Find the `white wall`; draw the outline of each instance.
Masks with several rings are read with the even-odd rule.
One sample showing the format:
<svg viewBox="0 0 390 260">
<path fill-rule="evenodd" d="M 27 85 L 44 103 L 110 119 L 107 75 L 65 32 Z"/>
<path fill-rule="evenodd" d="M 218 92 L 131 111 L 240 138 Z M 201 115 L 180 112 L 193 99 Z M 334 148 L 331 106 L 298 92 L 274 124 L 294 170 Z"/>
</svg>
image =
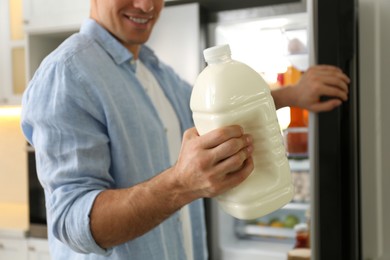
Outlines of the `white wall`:
<svg viewBox="0 0 390 260">
<path fill-rule="evenodd" d="M 359 0 L 359 21 L 360 67 L 361 135 L 361 143 L 362 197 L 363 244 L 362 248 L 364 259 L 386 260 L 390 258 L 390 204 L 388 200 L 390 196 L 390 148 L 390 114 L 390 90 L 389 86 L 390 66 L 390 0 Z"/>
</svg>

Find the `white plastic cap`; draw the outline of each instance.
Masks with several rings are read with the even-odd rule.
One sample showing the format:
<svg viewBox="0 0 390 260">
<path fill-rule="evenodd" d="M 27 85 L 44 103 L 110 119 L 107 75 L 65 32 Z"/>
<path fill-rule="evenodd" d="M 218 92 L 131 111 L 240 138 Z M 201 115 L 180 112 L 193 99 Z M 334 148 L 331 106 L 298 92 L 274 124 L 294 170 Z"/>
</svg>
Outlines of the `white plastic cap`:
<svg viewBox="0 0 390 260">
<path fill-rule="evenodd" d="M 294 230 L 297 232 L 303 232 L 308 230 L 308 225 L 305 223 L 300 223 L 294 226 Z"/>
<path fill-rule="evenodd" d="M 230 57 L 231 53 L 230 46 L 227 44 L 223 44 L 225 45 L 220 45 L 208 48 L 203 51 L 204 59 L 205 57 L 206 62 L 210 62 L 209 61 L 222 56 L 229 55 Z"/>
</svg>

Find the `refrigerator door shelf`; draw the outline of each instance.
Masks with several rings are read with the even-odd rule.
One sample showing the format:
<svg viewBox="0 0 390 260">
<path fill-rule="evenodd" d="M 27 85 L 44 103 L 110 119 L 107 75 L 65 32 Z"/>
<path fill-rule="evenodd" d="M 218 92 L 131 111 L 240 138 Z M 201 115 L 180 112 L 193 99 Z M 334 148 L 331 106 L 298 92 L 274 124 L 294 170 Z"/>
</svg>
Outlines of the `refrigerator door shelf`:
<svg viewBox="0 0 390 260">
<path fill-rule="evenodd" d="M 291 171 L 309 171 L 310 169 L 310 162 L 308 158 L 304 158 L 306 159 L 290 159 L 289 162 Z"/>
<path fill-rule="evenodd" d="M 295 233 L 294 228 L 298 223 L 307 223 L 307 211 L 309 207 L 309 204 L 290 203 L 284 207 L 263 217 L 253 220 L 242 220 L 236 219 L 234 220 L 235 234 L 238 238 L 245 240 L 258 240 L 269 241 L 294 243 Z"/>
<path fill-rule="evenodd" d="M 308 203 L 290 203 L 286 205 L 282 208 L 284 209 L 289 210 L 296 210 L 305 211 L 309 210 L 310 206 Z"/>
<path fill-rule="evenodd" d="M 265 240 L 243 239 L 237 236 L 232 228 L 227 228 L 234 226 L 236 220 L 232 217 L 219 209 L 218 212 L 218 217 L 220 221 L 218 223 L 218 229 L 220 230 L 219 239 L 219 251 L 221 255 L 218 259 L 229 260 L 256 260 L 260 259 L 265 260 L 286 260 L 288 252 L 294 247 L 294 242 L 290 239 L 279 239 L 277 244 L 276 239 L 270 240 Z"/>
<path fill-rule="evenodd" d="M 263 226 L 256 225 L 252 224 L 253 225 L 247 225 L 243 227 L 242 228 L 241 232 L 242 232 L 241 236 L 247 236 L 251 238 L 266 239 L 268 240 L 272 238 L 273 239 L 277 240 L 279 242 L 283 242 L 289 240 L 294 239 L 295 235 L 295 233 L 294 229 L 288 228 L 278 228 Z"/>
</svg>

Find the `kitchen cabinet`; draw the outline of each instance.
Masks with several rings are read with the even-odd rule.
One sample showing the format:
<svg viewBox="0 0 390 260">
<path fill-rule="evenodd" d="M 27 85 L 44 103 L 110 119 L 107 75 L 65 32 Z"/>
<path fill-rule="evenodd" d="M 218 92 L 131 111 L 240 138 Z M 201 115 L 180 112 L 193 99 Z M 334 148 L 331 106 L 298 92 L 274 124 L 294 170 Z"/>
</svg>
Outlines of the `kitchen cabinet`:
<svg viewBox="0 0 390 260">
<path fill-rule="evenodd" d="M 44 33 L 66 31 L 77 31 L 84 19 L 89 17 L 90 1 L 84 0 L 83 1 L 77 0 L 69 0 L 65 1 L 59 0 L 23 0 L 23 13 L 25 28 L 27 32 L 34 33 Z M 166 2 L 172 2 L 172 0 Z"/>
<path fill-rule="evenodd" d="M 56 32 L 34 33 L 27 33 L 27 51 L 26 55 L 27 69 L 26 73 L 28 82 L 30 80 L 44 58 L 60 45 L 62 41 L 64 41 L 67 37 L 76 32 L 76 30 L 68 30 L 70 31 Z"/>
<path fill-rule="evenodd" d="M 26 240 L 23 238 L 1 238 L 0 236 L 0 259 L 8 259 L 27 260 Z"/>
<path fill-rule="evenodd" d="M 16 238 L 0 237 L 0 259 L 30 260 L 51 260 L 50 256 L 49 251 L 48 241 L 46 239 L 34 238 Z"/>
<path fill-rule="evenodd" d="M 26 44 L 24 34 L 22 18 L 22 0 L 9 0 L 5 1 L 0 1 L 0 57 L 2 57 L 0 61 L 0 105 L 19 105 L 20 103 L 21 97 L 26 85 L 25 67 L 25 46 Z"/>
<path fill-rule="evenodd" d="M 27 248 L 28 260 L 50 260 L 49 247 L 48 242 L 46 239 L 34 238 L 28 238 L 27 243 Z"/>
<path fill-rule="evenodd" d="M 23 5 L 24 3 L 23 13 L 26 32 L 55 32 L 62 31 L 77 30 L 84 19 L 89 16 L 89 1 L 71 0 L 64 1 L 60 0 L 24 0 Z"/>
<path fill-rule="evenodd" d="M 4 203 L 0 202 L 0 260 L 49 260 L 49 248 L 47 239 L 32 237 L 28 235 L 31 228 L 29 224 L 29 207 L 27 204 L 9 203 Z"/>
<path fill-rule="evenodd" d="M 26 79 L 29 81 L 44 58 L 57 47 L 61 44 L 61 42 L 73 33 L 77 32 L 83 20 L 89 16 L 89 1 L 70 0 L 66 1 L 52 0 L 23 0 L 23 7 L 24 27 L 26 34 Z"/>
</svg>

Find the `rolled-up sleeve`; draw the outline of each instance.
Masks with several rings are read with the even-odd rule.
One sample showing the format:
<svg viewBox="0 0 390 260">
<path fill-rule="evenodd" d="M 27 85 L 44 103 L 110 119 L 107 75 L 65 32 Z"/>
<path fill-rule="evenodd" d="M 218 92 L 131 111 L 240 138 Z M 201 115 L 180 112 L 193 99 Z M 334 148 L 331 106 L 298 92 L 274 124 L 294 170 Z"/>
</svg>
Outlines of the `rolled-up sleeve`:
<svg viewBox="0 0 390 260">
<path fill-rule="evenodd" d="M 95 242 L 91 233 L 89 215 L 95 199 L 101 191 L 113 187 L 114 182 L 109 173 L 111 160 L 107 130 L 105 126 L 104 118 L 98 118 L 104 113 L 98 113 L 96 101 L 86 93 L 82 83 L 74 72 L 67 68 L 66 63 L 54 63 L 45 65 L 46 69 L 39 72 L 29 88 L 34 88 L 34 92 L 27 90 L 23 100 L 22 129 L 27 139 L 35 147 L 37 164 L 37 170 L 40 181 L 45 190 L 48 222 L 50 222 L 51 233 L 60 241 L 78 252 L 84 253 L 109 254 L 109 250 L 102 249 Z"/>
</svg>

